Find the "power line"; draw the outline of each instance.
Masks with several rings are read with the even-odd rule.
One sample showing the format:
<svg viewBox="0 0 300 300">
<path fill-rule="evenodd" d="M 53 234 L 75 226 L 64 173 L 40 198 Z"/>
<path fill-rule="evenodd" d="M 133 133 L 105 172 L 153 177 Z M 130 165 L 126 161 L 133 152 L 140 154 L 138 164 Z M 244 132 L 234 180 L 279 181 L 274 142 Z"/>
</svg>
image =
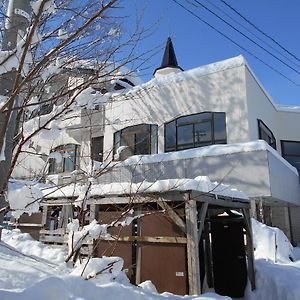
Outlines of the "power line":
<svg viewBox="0 0 300 300">
<path fill-rule="evenodd" d="M 184 6 L 176 0 L 171 0 L 174 2 L 186 11 L 188 12 L 195 17 L 208 26 L 212 29 L 217 32 L 237 46 L 263 64 L 275 72 L 289 81 L 295 85 L 299 87 L 300 87 L 300 84 L 299 84 L 285 75 L 284 74 L 273 67 L 251 52 L 244 47 L 240 45 L 228 36 L 219 30 L 203 19 L 197 15 L 192 11 Z"/>
<path fill-rule="evenodd" d="M 249 24 L 255 28 L 258 31 L 265 36 L 271 40 L 283 50 L 289 54 L 293 57 L 298 61 L 300 62 L 300 60 L 297 56 L 292 53 L 278 42 L 272 37 L 263 31 L 249 20 L 245 17 L 239 12 L 225 1 L 223 0 L 219 0 L 222 2 L 228 7 L 232 10 L 237 14 Z"/>
<path fill-rule="evenodd" d="M 244 25 L 238 21 L 236 20 L 231 16 L 219 7 L 213 3 L 209 0 L 206 0 L 209 4 L 218 10 L 226 16 L 231 20 L 240 26 L 245 30 L 256 38 L 261 42 L 268 46 L 270 48 L 277 53 L 283 57 L 288 61 L 298 67 L 300 67 L 300 65 L 298 64 L 286 55 L 285 55 L 278 50 L 269 43 L 264 40 L 256 34 L 250 30 Z"/>
<path fill-rule="evenodd" d="M 260 48 L 279 61 L 287 67 L 294 71 L 295 72 L 300 75 L 300 72 L 296 69 L 288 64 L 287 63 L 264 47 L 262 46 L 254 40 L 235 27 L 227 21 L 225 20 L 216 13 L 203 4 L 197 0 L 194 0 L 196 3 L 212 14 L 231 28 L 253 43 Z"/>
</svg>

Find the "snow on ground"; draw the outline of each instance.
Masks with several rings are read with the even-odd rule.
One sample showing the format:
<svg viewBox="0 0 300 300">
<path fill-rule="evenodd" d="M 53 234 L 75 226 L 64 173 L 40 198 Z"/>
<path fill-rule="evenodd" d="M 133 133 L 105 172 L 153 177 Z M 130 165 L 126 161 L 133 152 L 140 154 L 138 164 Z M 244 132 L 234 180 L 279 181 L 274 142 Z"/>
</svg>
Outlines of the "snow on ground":
<svg viewBox="0 0 300 300">
<path fill-rule="evenodd" d="M 91 275 L 92 279 L 86 280 L 79 276 L 82 266 L 78 266 L 75 268 L 69 268 L 62 262 L 64 255 L 62 248 L 55 246 L 50 246 L 44 245 L 37 241 L 32 240 L 28 234 L 23 234 L 16 230 L 13 231 L 3 230 L 3 238 L 0 244 L 0 299 L 3 300 L 70 300 L 97 300 L 101 299 L 110 300 L 183 300 L 199 300 L 230 299 L 210 292 L 200 296 L 177 296 L 170 293 L 158 294 L 150 282 L 146 282 L 137 287 L 130 284 L 121 270 L 120 260 L 115 264 L 114 269 L 103 273 L 104 277 L 98 276 L 93 278 L 99 268 L 103 269 L 117 258 L 94 259 L 90 263 L 91 265 L 85 270 L 86 275 Z M 115 281 L 112 277 L 116 277 Z"/>
<path fill-rule="evenodd" d="M 271 300 L 275 299 L 286 300 L 300 300 L 300 248 L 293 248 L 293 247 L 283 232 L 277 228 L 266 226 L 253 219 L 252 220 L 252 226 L 254 238 L 254 248 L 256 274 L 256 290 L 251 293 L 249 285 L 247 288 L 245 295 L 245 300 Z"/>
</svg>

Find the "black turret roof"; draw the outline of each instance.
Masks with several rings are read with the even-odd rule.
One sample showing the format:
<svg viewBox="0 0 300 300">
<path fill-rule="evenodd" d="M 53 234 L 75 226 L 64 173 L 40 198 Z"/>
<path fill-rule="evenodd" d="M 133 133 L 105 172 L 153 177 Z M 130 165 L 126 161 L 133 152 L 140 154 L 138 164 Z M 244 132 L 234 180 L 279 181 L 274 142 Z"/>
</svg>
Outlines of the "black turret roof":
<svg viewBox="0 0 300 300">
<path fill-rule="evenodd" d="M 179 70 L 183 70 L 178 64 L 174 49 L 172 41 L 170 37 L 168 37 L 166 45 L 162 62 L 160 67 L 155 70 L 154 73 L 154 75 L 156 71 L 167 67 L 181 69 Z"/>
</svg>

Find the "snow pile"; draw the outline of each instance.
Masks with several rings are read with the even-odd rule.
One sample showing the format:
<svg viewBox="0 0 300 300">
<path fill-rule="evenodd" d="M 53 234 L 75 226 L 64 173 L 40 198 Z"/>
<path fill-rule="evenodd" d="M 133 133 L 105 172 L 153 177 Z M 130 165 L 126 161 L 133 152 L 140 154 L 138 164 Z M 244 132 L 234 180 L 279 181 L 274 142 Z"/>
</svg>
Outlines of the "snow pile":
<svg viewBox="0 0 300 300">
<path fill-rule="evenodd" d="M 295 251 L 299 252 L 298 247 L 294 250 L 288 239 L 280 229 L 267 226 L 253 219 L 252 220 L 252 225 L 255 249 L 254 254 L 256 259 L 255 263 L 256 285 L 256 291 L 250 291 L 250 287 L 248 285 L 245 294 L 245 300 L 285 299 L 292 300 L 299 300 L 300 288 L 299 284 L 300 278 L 300 260 L 292 262 L 290 258 L 296 258 Z"/>
<path fill-rule="evenodd" d="M 7 200 L 12 210 L 12 215 L 17 219 L 25 212 L 31 215 L 32 213 L 39 212 L 39 201 L 44 197 L 43 193 L 41 189 L 41 185 L 34 182 L 26 182 L 20 181 L 18 182 L 17 181 L 9 183 L 8 187 Z"/>
<path fill-rule="evenodd" d="M 174 191 L 185 191 L 192 190 L 210 194 L 243 199 L 248 201 L 248 196 L 244 193 L 227 185 L 217 183 L 217 182 L 212 183 L 207 176 L 199 176 L 194 179 L 185 178 L 177 179 L 166 179 L 158 180 L 154 182 L 144 181 L 136 183 L 128 182 L 116 182 L 108 184 L 92 184 L 89 191 L 89 196 L 119 195 L 126 194 L 153 193 L 160 193 Z M 83 198 L 78 196 L 82 194 L 83 185 L 74 183 L 58 189 L 57 187 L 45 189 L 44 191 L 45 198 L 49 198 L 72 197 L 77 196 L 81 203 Z"/>
<path fill-rule="evenodd" d="M 32 240 L 26 235 L 22 234 L 18 231 L 11 232 L 4 230 L 4 237 L 5 241 L 0 242 L 0 299 L 15 300 L 75 300 L 73 299 L 96 300 L 102 299 L 109 300 L 115 300 L 119 299 L 126 300 L 207 300 L 231 299 L 213 293 L 209 293 L 198 296 L 179 296 L 168 293 L 158 294 L 152 283 L 148 281 L 140 284 L 140 288 L 129 284 L 122 270 L 122 259 L 116 258 L 91 259 L 89 263 L 85 266 L 85 262 L 72 270 L 69 269 L 63 264 L 59 266 L 53 264 L 52 260 L 55 255 L 60 256 L 56 247 L 43 245 L 37 241 L 31 244 Z M 35 251 L 36 248 L 42 248 L 48 247 L 53 249 L 53 254 L 49 251 L 44 251 L 42 255 L 43 259 L 29 255 L 23 254 L 20 250 Z M 13 244 L 17 240 L 17 244 L 18 250 L 10 246 L 4 242 Z M 83 270 L 84 278 L 91 277 L 91 280 L 85 280 L 80 276 Z M 95 279 L 94 276 L 99 273 Z"/>
<path fill-rule="evenodd" d="M 89 224 L 85 226 L 82 228 L 80 228 L 78 219 L 75 219 L 67 225 L 67 227 L 69 231 L 68 239 L 69 255 L 72 255 L 75 251 L 81 247 L 83 243 L 88 241 L 88 239 L 96 239 L 100 237 L 98 236 L 107 236 L 107 225 L 105 224 L 102 225 L 98 224 L 96 220 L 94 220 Z"/>
<path fill-rule="evenodd" d="M 294 256 L 293 253 L 293 247 L 290 242 L 286 235 L 279 229 L 275 227 L 270 227 L 259 222 L 252 218 L 252 225 L 254 244 L 254 253 L 256 259 L 264 259 L 269 260 L 274 262 L 289 263 Z"/>
<path fill-rule="evenodd" d="M 56 264 L 64 262 L 65 255 L 66 255 L 65 250 L 63 246 L 55 246 L 53 245 L 49 246 L 42 243 L 33 239 L 28 233 L 21 233 L 20 229 L 9 230 L 3 229 L 2 232 L 2 238 L 1 236 L 2 241 L 19 251 L 27 255 L 32 256 L 32 255 L 40 258 L 41 259 L 46 259 Z"/>
<path fill-rule="evenodd" d="M 106 284 L 115 281 L 122 283 L 128 283 L 129 281 L 123 270 L 122 272 L 124 262 L 122 258 L 118 257 L 104 257 L 100 258 L 92 258 L 82 262 L 83 263 L 79 263 L 71 273 L 71 275 L 80 276 L 87 280 L 92 278 L 97 281 L 97 284 Z"/>
</svg>

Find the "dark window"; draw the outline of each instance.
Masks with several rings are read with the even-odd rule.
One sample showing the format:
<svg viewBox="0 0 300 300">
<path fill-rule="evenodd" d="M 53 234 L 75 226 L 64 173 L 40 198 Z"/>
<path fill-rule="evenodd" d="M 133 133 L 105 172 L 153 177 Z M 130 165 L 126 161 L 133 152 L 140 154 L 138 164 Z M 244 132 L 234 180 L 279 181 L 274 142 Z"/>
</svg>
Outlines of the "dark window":
<svg viewBox="0 0 300 300">
<path fill-rule="evenodd" d="M 258 125 L 259 135 L 259 139 L 261 139 L 265 141 L 272 147 L 275 149 L 276 149 L 276 140 L 272 132 L 266 125 L 262 120 L 258 119 Z"/>
<path fill-rule="evenodd" d="M 187 149 L 209 145 L 214 144 L 226 144 L 227 140 L 226 135 L 226 117 L 225 113 L 219 112 L 205 112 L 201 113 L 190 115 L 180 117 L 172 121 L 165 124 L 165 152 Z"/>
<path fill-rule="evenodd" d="M 114 133 L 114 156 L 116 153 L 118 148 L 124 146 L 128 147 L 130 155 L 149 154 L 157 153 L 157 125 L 145 124 L 139 124 L 141 125 L 136 125 L 128 127 Z"/>
<path fill-rule="evenodd" d="M 51 150 L 51 151 L 50 155 L 52 152 L 51 158 L 49 158 L 49 174 L 59 173 L 66 172 L 70 172 L 75 170 L 78 169 L 79 165 L 79 161 L 80 147 L 79 145 L 71 144 L 66 144 L 68 145 L 64 145 L 54 148 L 56 149 Z"/>
<path fill-rule="evenodd" d="M 300 141 L 281 141 L 282 155 L 288 162 L 296 168 L 297 168 L 298 172 L 300 171 Z"/>
<path fill-rule="evenodd" d="M 103 142 L 104 138 L 102 137 L 93 137 L 91 143 L 91 159 L 96 161 L 103 162 Z"/>
</svg>

